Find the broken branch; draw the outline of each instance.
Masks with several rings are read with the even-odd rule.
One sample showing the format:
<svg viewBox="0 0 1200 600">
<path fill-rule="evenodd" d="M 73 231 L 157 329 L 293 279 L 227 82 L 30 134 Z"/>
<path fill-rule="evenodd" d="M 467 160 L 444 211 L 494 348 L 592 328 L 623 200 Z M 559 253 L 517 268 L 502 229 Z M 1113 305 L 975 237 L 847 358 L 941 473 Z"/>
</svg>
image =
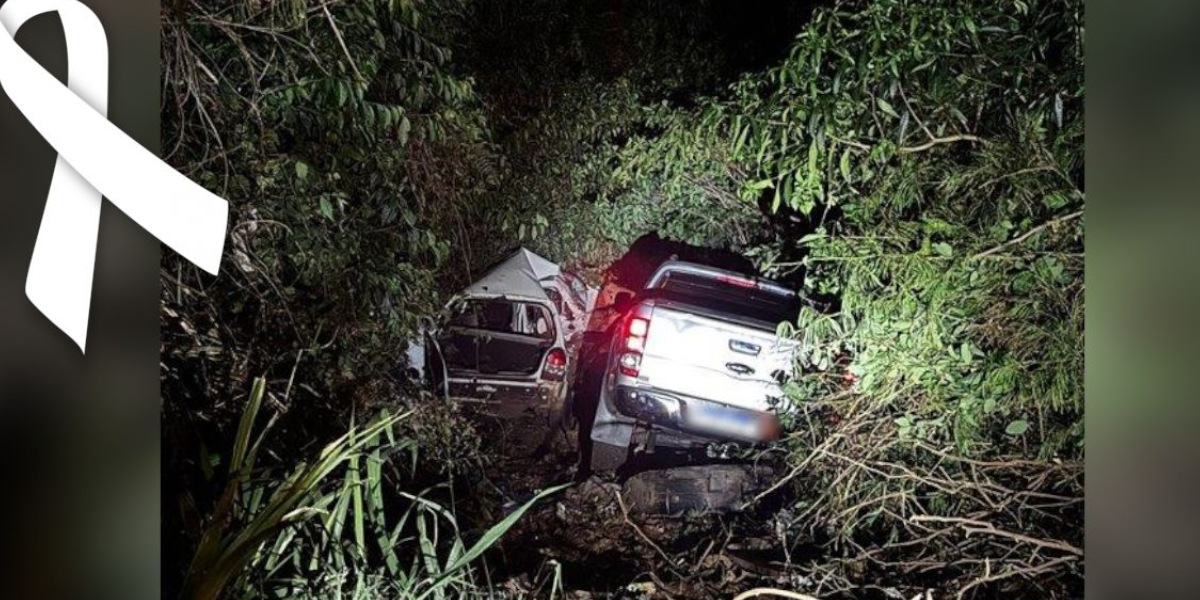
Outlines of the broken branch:
<svg viewBox="0 0 1200 600">
<path fill-rule="evenodd" d="M 792 600 L 818 600 L 817 598 L 804 594 L 785 590 L 770 588 L 756 588 L 740 593 L 733 600 L 744 600 L 761 596 L 773 596 L 791 599 Z"/>
<path fill-rule="evenodd" d="M 972 256 L 971 260 L 981 259 L 1023 242 L 1039 232 L 1046 229 L 1066 222 L 1079 217 L 1083 215 L 1083 209 L 1081 209 L 1066 215 L 1051 220 L 1031 229 L 1020 236 Z"/>
</svg>

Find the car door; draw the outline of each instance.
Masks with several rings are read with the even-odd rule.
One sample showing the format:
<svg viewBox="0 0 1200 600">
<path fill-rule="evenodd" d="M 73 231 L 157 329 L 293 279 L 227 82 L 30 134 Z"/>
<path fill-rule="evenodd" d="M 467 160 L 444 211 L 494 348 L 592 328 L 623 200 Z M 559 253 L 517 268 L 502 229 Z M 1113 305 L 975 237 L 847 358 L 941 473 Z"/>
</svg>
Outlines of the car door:
<svg viewBox="0 0 1200 600">
<path fill-rule="evenodd" d="M 448 324 L 438 341 L 443 351 L 444 359 L 452 377 L 507 378 L 518 379 L 535 378 L 540 370 L 546 352 L 553 346 L 556 332 L 555 325 L 550 308 L 543 304 L 498 298 L 464 300 L 452 309 Z"/>
<path fill-rule="evenodd" d="M 543 304 L 495 299 L 482 304 L 480 308 L 482 319 L 477 348 L 478 365 L 477 369 L 481 376 L 501 378 L 536 378 L 541 368 L 545 354 L 554 345 L 556 325 L 550 308 Z"/>
<path fill-rule="evenodd" d="M 440 350 L 440 357 L 450 375 L 465 373 L 475 373 L 478 369 L 478 355 L 479 327 L 481 318 L 479 303 L 468 300 L 459 300 L 451 304 L 446 325 L 437 337 L 438 346 Z"/>
</svg>

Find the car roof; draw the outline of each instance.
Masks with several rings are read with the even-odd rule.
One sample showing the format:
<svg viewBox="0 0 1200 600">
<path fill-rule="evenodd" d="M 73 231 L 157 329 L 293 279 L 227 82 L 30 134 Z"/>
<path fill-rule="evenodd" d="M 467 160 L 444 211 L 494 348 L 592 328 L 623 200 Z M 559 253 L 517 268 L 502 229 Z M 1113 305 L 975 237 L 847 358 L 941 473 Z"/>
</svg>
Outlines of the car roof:
<svg viewBox="0 0 1200 600">
<path fill-rule="evenodd" d="M 538 279 L 554 278 L 559 272 L 559 266 L 525 248 L 521 248 L 507 259 L 498 264 L 465 289 L 460 295 L 475 297 L 503 297 L 528 300 L 546 303 L 550 300 Z"/>
</svg>

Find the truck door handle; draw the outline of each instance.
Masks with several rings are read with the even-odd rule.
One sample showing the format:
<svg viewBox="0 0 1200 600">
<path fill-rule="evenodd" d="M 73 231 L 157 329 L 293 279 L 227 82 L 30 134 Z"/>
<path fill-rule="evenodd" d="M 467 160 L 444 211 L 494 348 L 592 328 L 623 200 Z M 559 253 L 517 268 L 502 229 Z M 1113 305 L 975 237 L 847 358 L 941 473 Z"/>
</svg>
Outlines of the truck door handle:
<svg viewBox="0 0 1200 600">
<path fill-rule="evenodd" d="M 730 371 L 739 375 L 748 375 L 754 373 L 754 369 L 742 363 L 730 362 L 724 366 Z"/>
</svg>

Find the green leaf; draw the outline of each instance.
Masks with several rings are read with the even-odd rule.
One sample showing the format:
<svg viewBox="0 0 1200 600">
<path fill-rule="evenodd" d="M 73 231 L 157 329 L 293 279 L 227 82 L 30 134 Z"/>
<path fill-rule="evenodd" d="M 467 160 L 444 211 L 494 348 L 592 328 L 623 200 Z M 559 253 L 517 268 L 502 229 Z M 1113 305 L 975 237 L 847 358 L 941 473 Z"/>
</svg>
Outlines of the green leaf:
<svg viewBox="0 0 1200 600">
<path fill-rule="evenodd" d="M 321 214 L 328 219 L 332 220 L 334 216 L 333 211 L 333 207 L 328 198 L 323 196 L 319 201 L 319 209 Z"/>
<path fill-rule="evenodd" d="M 899 115 L 892 105 L 885 100 L 881 98 L 876 98 L 877 104 L 880 109 L 887 114 L 893 117 L 899 118 Z"/>
<path fill-rule="evenodd" d="M 309 171 L 309 167 L 306 163 L 302 161 L 298 161 L 295 165 L 295 171 L 296 175 L 299 179 L 304 180 L 307 178 Z"/>
<path fill-rule="evenodd" d="M 345 82 L 339 81 L 337 84 L 337 104 L 339 108 L 345 105 L 349 98 L 350 92 L 349 88 Z"/>
<path fill-rule="evenodd" d="M 850 148 L 843 151 L 840 161 L 840 171 L 843 178 L 846 182 L 850 182 L 851 175 L 850 154 Z"/>
<path fill-rule="evenodd" d="M 1023 419 L 1019 419 L 1009 423 L 1005 430 L 1008 435 L 1017 436 L 1023 435 L 1029 429 L 1029 422 Z"/>
<path fill-rule="evenodd" d="M 419 597 L 424 598 L 440 584 L 483 554 L 486 550 L 492 546 L 510 529 L 521 519 L 527 511 L 544 498 L 565 489 L 572 484 L 568 483 L 546 489 L 540 492 L 524 504 L 487 530 L 480 539 L 473 544 L 468 550 L 448 563 L 444 570 L 433 583 L 432 588 Z"/>
<path fill-rule="evenodd" d="M 351 495 L 353 510 L 354 537 L 360 557 L 365 557 L 367 551 L 365 530 L 363 489 L 360 480 L 359 457 L 356 455 L 349 458 L 348 473 L 351 484 Z M 350 440 L 353 441 L 353 435 Z"/>
<path fill-rule="evenodd" d="M 823 231 L 820 231 L 808 234 L 807 234 L 800 238 L 797 243 L 802 246 L 810 243 L 814 241 L 825 239 L 826 235 Z"/>
<path fill-rule="evenodd" d="M 398 139 L 401 144 L 406 144 L 408 140 L 411 128 L 411 124 L 407 116 L 402 116 L 399 122 L 398 131 Z"/>
<path fill-rule="evenodd" d="M 945 257 L 949 257 L 953 256 L 953 248 L 947 243 L 943 242 L 939 242 L 932 245 L 932 249 L 939 255 Z"/>
<path fill-rule="evenodd" d="M 1069 199 L 1066 195 L 1059 193 L 1050 193 L 1044 199 L 1044 204 L 1050 209 L 1055 210 L 1059 209 L 1068 204 Z"/>
</svg>

